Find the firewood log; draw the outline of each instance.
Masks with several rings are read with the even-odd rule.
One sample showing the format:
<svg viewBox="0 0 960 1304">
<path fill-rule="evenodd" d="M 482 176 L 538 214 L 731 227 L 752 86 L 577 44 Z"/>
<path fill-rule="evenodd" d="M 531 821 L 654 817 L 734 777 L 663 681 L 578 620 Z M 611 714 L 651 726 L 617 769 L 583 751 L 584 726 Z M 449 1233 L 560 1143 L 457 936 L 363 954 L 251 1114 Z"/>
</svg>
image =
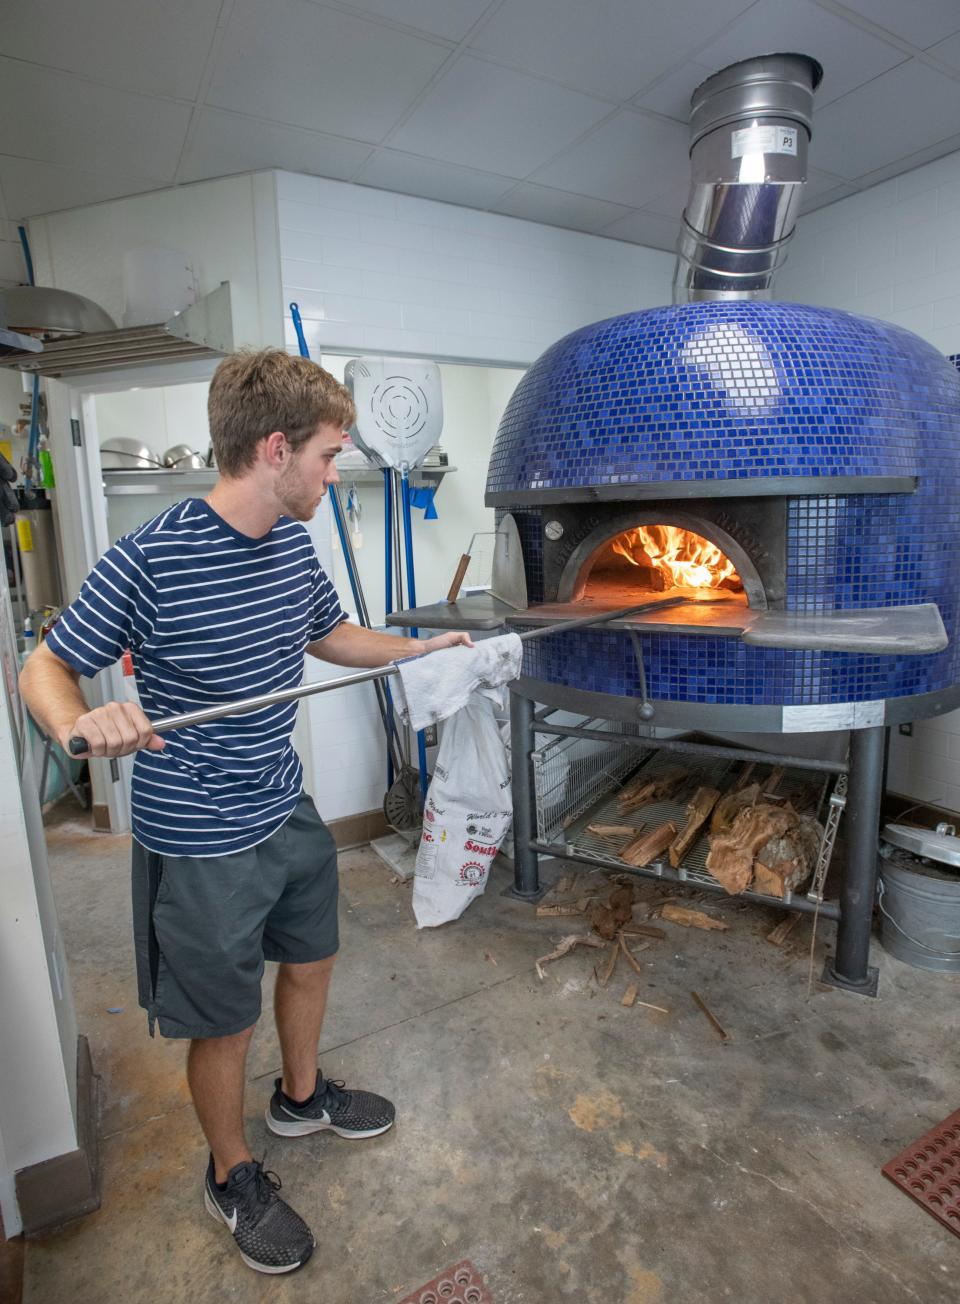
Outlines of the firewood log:
<svg viewBox="0 0 960 1304">
<path fill-rule="evenodd" d="M 782 781 L 785 771 L 784 766 L 775 766 L 763 784 L 761 790 L 762 795 L 767 796 L 774 794 Z"/>
<path fill-rule="evenodd" d="M 755 804 L 760 794 L 759 784 L 754 783 L 732 790 L 721 797 L 713 810 L 710 822 L 710 831 L 711 837 L 728 831 L 740 811 Z"/>
<path fill-rule="evenodd" d="M 676 790 L 687 777 L 687 771 L 680 769 L 669 769 L 658 775 L 653 776 L 642 781 L 635 780 L 621 791 L 618 798 L 618 808 L 621 815 L 628 814 L 643 805 L 668 796 Z"/>
<path fill-rule="evenodd" d="M 741 810 L 727 832 L 720 833 L 711 837 L 706 867 L 731 896 L 743 892 L 751 883 L 754 871 L 754 858 L 757 852 L 772 839 L 785 833 L 798 819 L 790 806 L 783 808 L 761 803 Z"/>
<path fill-rule="evenodd" d="M 706 786 L 698 787 L 687 807 L 687 821 L 683 829 L 669 846 L 669 859 L 672 867 L 677 868 L 692 845 L 721 795 L 719 790 Z"/>
<path fill-rule="evenodd" d="M 754 886 L 757 891 L 783 899 L 789 891 L 795 891 L 806 883 L 815 866 L 823 831 L 822 826 L 808 814 L 798 818 L 794 826 L 784 834 L 770 839 L 756 854 Z"/>
<path fill-rule="evenodd" d="M 665 850 L 677 835 L 676 823 L 669 821 L 641 835 L 619 851 L 619 858 L 638 868 L 647 865 Z"/>
<path fill-rule="evenodd" d="M 631 920 L 634 897 L 633 885 L 629 884 L 616 888 L 606 902 L 595 902 L 587 909 L 587 916 L 595 931 L 602 937 L 609 940 L 614 938 L 622 926 Z"/>
</svg>

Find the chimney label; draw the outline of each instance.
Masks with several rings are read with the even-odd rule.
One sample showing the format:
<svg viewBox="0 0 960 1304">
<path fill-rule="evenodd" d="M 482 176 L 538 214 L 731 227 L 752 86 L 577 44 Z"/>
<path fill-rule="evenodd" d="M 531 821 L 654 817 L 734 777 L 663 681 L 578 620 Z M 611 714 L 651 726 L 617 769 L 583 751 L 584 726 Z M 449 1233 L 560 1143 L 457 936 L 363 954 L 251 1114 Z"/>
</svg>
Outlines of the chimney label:
<svg viewBox="0 0 960 1304">
<path fill-rule="evenodd" d="M 797 154 L 797 128 L 771 125 L 759 125 L 734 130 L 731 134 L 731 157 L 736 158 L 749 154 Z"/>
</svg>

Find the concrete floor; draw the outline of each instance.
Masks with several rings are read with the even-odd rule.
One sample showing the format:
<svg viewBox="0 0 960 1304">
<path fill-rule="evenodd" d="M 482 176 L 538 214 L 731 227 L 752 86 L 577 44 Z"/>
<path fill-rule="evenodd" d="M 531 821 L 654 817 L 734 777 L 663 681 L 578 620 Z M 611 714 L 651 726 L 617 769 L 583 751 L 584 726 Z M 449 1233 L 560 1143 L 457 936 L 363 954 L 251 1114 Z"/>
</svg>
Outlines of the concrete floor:
<svg viewBox="0 0 960 1304">
<path fill-rule="evenodd" d="M 248 1103 L 251 1141 L 317 1234 L 318 1250 L 305 1270 L 288 1278 L 261 1277 L 243 1266 L 227 1236 L 203 1211 L 200 1189 L 206 1154 L 181 1078 L 182 1045 L 149 1039 L 136 1000 L 130 943 L 126 839 L 90 833 L 75 808 L 61 806 L 48 834 L 78 1013 L 103 1080 L 104 1196 L 100 1212 L 26 1247 L 25 1304 L 316 1300 L 329 1304 L 370 1304 L 397 1299 L 466 1256 L 485 1272 L 495 1303 L 737 1304 L 945 1302 L 958 1299 L 960 1242 L 880 1176 L 880 1164 L 958 1106 L 956 1024 L 960 980 L 913 971 L 876 949 L 882 984 L 878 1001 L 807 987 L 810 923 L 802 920 L 780 951 L 763 940 L 778 916 L 730 900 L 708 908 L 730 920 L 729 933 L 696 932 L 665 924 L 670 936 L 645 950 L 641 999 L 668 1008 L 667 1014 L 619 1005 L 630 975 L 621 968 L 605 992 L 590 979 L 598 952 L 580 950 L 551 966 L 541 984 L 532 963 L 579 920 L 537 919 L 532 909 L 500 895 L 509 878 L 499 870 L 486 894 L 453 926 L 418 934 L 409 908 L 409 893 L 368 849 L 342 855 L 342 944 L 321 1056 L 325 1073 L 390 1094 L 398 1103 L 398 1125 L 381 1139 L 351 1143 L 328 1135 L 284 1142 L 267 1134 L 262 1116 L 279 1058 L 269 1016 L 253 1040 Z M 692 988 L 703 994 L 731 1035 L 723 1045 L 689 996 Z"/>
</svg>

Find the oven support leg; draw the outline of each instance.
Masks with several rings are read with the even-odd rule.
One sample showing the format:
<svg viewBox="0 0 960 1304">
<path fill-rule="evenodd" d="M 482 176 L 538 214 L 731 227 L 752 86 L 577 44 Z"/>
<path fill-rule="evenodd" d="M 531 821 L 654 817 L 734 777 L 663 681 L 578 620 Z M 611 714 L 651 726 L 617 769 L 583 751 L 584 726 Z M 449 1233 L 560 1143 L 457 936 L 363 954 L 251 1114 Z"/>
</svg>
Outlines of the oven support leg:
<svg viewBox="0 0 960 1304">
<path fill-rule="evenodd" d="M 541 894 L 539 871 L 539 855 L 531 846 L 536 839 L 536 800 L 532 754 L 535 747 L 534 718 L 534 701 L 510 691 L 510 708 L 511 759 L 515 880 L 512 894 L 527 900 L 536 900 Z"/>
<path fill-rule="evenodd" d="M 868 965 L 878 860 L 878 840 L 883 785 L 886 730 L 881 726 L 850 732 L 850 770 L 847 803 L 847 855 L 840 886 L 840 919 L 838 924 L 835 956 L 827 961 L 823 980 L 830 985 L 872 996 L 877 995 L 878 969 Z"/>
</svg>

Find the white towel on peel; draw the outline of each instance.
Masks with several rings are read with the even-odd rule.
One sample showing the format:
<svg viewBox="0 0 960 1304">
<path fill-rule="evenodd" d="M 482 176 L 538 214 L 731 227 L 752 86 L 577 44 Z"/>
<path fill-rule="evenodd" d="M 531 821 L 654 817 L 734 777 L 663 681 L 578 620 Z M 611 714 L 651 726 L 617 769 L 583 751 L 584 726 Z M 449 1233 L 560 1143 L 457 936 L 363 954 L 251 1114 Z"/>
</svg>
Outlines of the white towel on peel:
<svg viewBox="0 0 960 1304">
<path fill-rule="evenodd" d="M 502 699 L 502 687 L 519 676 L 522 662 L 523 645 L 518 634 L 510 633 L 483 641 L 471 648 L 460 645 L 396 662 L 401 684 L 391 683 L 395 704 L 402 720 L 416 730 L 447 719 L 464 706 L 476 690 L 500 703 Z"/>
</svg>

